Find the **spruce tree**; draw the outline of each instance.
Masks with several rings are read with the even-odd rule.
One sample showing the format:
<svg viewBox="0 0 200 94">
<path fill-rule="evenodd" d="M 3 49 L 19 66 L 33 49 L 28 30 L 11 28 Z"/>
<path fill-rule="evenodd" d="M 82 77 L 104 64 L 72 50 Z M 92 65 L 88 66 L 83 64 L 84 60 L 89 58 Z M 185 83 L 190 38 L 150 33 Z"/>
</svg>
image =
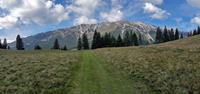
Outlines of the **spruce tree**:
<svg viewBox="0 0 200 94">
<path fill-rule="evenodd" d="M 175 35 L 173 27 L 170 32 L 170 39 L 171 41 L 175 40 Z"/>
<path fill-rule="evenodd" d="M 162 36 L 163 38 L 162 33 L 162 29 L 161 31 L 160 27 L 158 27 L 156 33 L 156 43 L 160 43 L 163 42 L 163 39 Z"/>
<path fill-rule="evenodd" d="M 2 47 L 3 49 L 7 49 L 7 42 L 6 37 L 3 42 Z"/>
<path fill-rule="evenodd" d="M 197 30 L 198 34 L 200 34 L 200 29 L 199 25 Z"/>
<path fill-rule="evenodd" d="M 64 51 L 68 50 L 68 49 L 66 45 L 60 50 L 66 50 Z"/>
<path fill-rule="evenodd" d="M 133 36 L 134 44 L 134 46 L 139 46 L 138 39 L 136 33 L 135 33 L 131 36 Z"/>
<path fill-rule="evenodd" d="M 117 42 L 116 46 L 118 47 L 122 47 L 123 45 L 123 41 L 120 34 L 119 34 L 117 38 Z"/>
<path fill-rule="evenodd" d="M 82 40 L 80 36 L 78 39 L 78 43 L 77 48 L 78 50 L 82 50 Z"/>
<path fill-rule="evenodd" d="M 42 48 L 38 45 L 37 44 L 34 48 L 34 50 L 41 50 Z"/>
<path fill-rule="evenodd" d="M 170 40 L 169 35 L 169 33 L 165 25 L 163 36 L 164 40 L 163 38 L 164 42 L 168 42 Z"/>
<path fill-rule="evenodd" d="M 124 40 L 124 45 L 127 46 L 131 46 L 131 39 L 129 31 L 126 31 L 124 37 L 123 42 Z"/>
<path fill-rule="evenodd" d="M 0 38 L 0 49 L 2 49 L 2 45 L 1 40 Z"/>
<path fill-rule="evenodd" d="M 101 35 L 98 31 L 96 38 L 96 46 L 97 48 L 101 48 L 103 45 L 102 41 L 103 43 Z"/>
<path fill-rule="evenodd" d="M 95 31 L 93 36 L 92 47 L 91 49 L 96 49 L 98 44 L 97 35 L 98 34 L 96 30 Z"/>
<path fill-rule="evenodd" d="M 177 28 L 175 31 L 175 40 L 178 40 L 179 38 L 179 30 Z"/>
<path fill-rule="evenodd" d="M 20 36 L 21 35 L 17 35 L 16 42 L 16 49 L 19 50 L 24 50 L 24 47 L 23 42 Z"/>
<path fill-rule="evenodd" d="M 88 40 L 87 35 L 85 32 L 82 37 L 84 38 L 82 38 L 83 40 L 83 49 L 88 50 L 89 48 L 89 44 Z"/>
<path fill-rule="evenodd" d="M 183 38 L 183 34 L 182 32 L 180 38 L 183 39 L 184 37 Z"/>
<path fill-rule="evenodd" d="M 54 42 L 53 49 L 60 49 L 60 47 L 57 37 Z"/>
<path fill-rule="evenodd" d="M 193 36 L 197 35 L 198 33 L 196 29 L 193 31 Z"/>
</svg>

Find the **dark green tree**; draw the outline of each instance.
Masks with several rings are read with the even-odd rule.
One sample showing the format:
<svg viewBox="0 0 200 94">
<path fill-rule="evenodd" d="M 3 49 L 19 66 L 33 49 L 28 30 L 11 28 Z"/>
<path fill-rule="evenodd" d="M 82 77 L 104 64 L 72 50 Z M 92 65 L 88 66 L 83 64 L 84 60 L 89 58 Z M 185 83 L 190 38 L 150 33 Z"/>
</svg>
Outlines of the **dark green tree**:
<svg viewBox="0 0 200 94">
<path fill-rule="evenodd" d="M 78 39 L 78 43 L 77 48 L 78 50 L 82 50 L 82 40 L 80 36 Z"/>
<path fill-rule="evenodd" d="M 198 25 L 198 29 L 197 30 L 199 35 L 200 33 L 200 27 Z"/>
<path fill-rule="evenodd" d="M 24 47 L 23 42 L 20 36 L 21 35 L 17 35 L 16 42 L 16 49 L 19 50 L 24 50 Z"/>
<path fill-rule="evenodd" d="M 0 49 L 2 49 L 2 45 L 1 40 L 0 38 Z"/>
<path fill-rule="evenodd" d="M 3 49 L 7 49 L 7 45 L 8 47 L 6 37 L 3 42 L 2 47 Z"/>
<path fill-rule="evenodd" d="M 122 47 L 123 45 L 123 41 L 120 34 L 119 34 L 117 38 L 117 42 L 116 46 L 118 47 Z"/>
<path fill-rule="evenodd" d="M 178 27 L 175 31 L 175 40 L 178 40 L 180 35 L 179 36 L 179 32 Z"/>
<path fill-rule="evenodd" d="M 103 45 L 102 41 L 103 43 L 103 40 L 100 33 L 98 31 L 96 38 L 97 43 L 96 46 L 97 48 L 101 48 Z"/>
<path fill-rule="evenodd" d="M 96 49 L 98 46 L 98 39 L 97 38 L 98 34 L 96 30 L 95 31 L 93 36 L 92 45 L 91 49 Z"/>
<path fill-rule="evenodd" d="M 170 39 L 171 41 L 175 40 L 175 33 L 173 28 L 172 28 L 169 33 L 170 33 L 169 36 L 170 34 Z"/>
<path fill-rule="evenodd" d="M 193 31 L 193 36 L 198 35 L 198 33 L 196 29 Z"/>
<path fill-rule="evenodd" d="M 180 38 L 183 39 L 184 37 L 183 38 L 183 34 L 182 32 Z"/>
<path fill-rule="evenodd" d="M 163 38 L 164 42 L 166 42 L 170 41 L 169 33 L 166 27 L 166 25 L 164 29 Z"/>
<path fill-rule="evenodd" d="M 37 44 L 34 48 L 34 50 L 41 50 L 42 48 L 38 45 Z"/>
<path fill-rule="evenodd" d="M 160 43 L 163 42 L 163 38 L 162 29 L 161 31 L 160 27 L 158 27 L 156 33 L 156 43 Z"/>
<path fill-rule="evenodd" d="M 61 50 L 66 50 L 64 51 L 68 50 L 67 46 L 65 44 L 64 47 L 63 46 Z"/>
<path fill-rule="evenodd" d="M 124 43 L 124 46 L 131 46 L 131 36 L 129 32 L 130 31 L 126 31 L 123 39 Z"/>
<path fill-rule="evenodd" d="M 82 38 L 83 42 L 83 49 L 88 50 L 89 49 L 89 45 L 88 38 L 86 33 L 84 33 L 82 37 L 84 38 Z"/>
<path fill-rule="evenodd" d="M 136 36 L 136 33 L 133 33 L 132 37 L 133 35 L 134 45 L 135 46 L 139 46 L 137 34 Z"/>
<path fill-rule="evenodd" d="M 53 47 L 53 49 L 60 49 L 60 45 L 59 44 L 58 39 L 55 39 Z"/>
</svg>

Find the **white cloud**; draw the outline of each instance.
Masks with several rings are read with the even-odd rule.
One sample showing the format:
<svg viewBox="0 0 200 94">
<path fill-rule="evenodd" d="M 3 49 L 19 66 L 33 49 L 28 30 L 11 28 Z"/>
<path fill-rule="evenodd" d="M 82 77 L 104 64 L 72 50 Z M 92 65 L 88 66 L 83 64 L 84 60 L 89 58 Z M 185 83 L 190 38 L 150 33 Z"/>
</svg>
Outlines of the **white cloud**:
<svg viewBox="0 0 200 94">
<path fill-rule="evenodd" d="M 151 3 L 157 5 L 159 5 L 163 3 L 163 0 L 143 0 L 144 3 Z"/>
<path fill-rule="evenodd" d="M 153 14 L 151 16 L 151 18 L 156 19 L 164 19 L 166 18 L 171 14 L 169 13 L 165 10 L 161 9 L 157 7 L 151 3 L 145 3 L 144 7 L 143 8 L 145 13 Z"/>
<path fill-rule="evenodd" d="M 34 23 L 40 25 L 52 24 L 59 23 L 64 20 L 67 20 L 68 18 L 68 11 L 66 11 L 65 7 L 59 4 L 55 4 L 53 1 L 47 0 L 1 0 L 0 3 L 0 7 L 5 9 L 9 11 L 9 12 L 10 13 L 3 17 L 0 17 L 0 27 L 4 28 L 5 29 L 16 26 L 16 25 L 19 21 L 23 23 L 23 24 L 27 24 Z M 5 24 L 7 25 L 4 25 Z"/>
<path fill-rule="evenodd" d="M 195 24 L 200 25 L 200 16 L 198 16 L 194 17 L 191 21 L 191 23 Z"/>
<path fill-rule="evenodd" d="M 121 20 L 123 16 L 123 13 L 119 10 L 114 9 L 109 13 L 101 13 L 101 15 L 104 20 L 109 22 L 113 22 Z"/>
<path fill-rule="evenodd" d="M 79 17 L 74 20 L 74 24 L 76 25 L 83 24 L 83 23 L 86 24 L 93 24 L 97 23 L 97 20 L 95 19 L 89 19 L 89 18 L 85 16 L 81 16 Z"/>
<path fill-rule="evenodd" d="M 123 15 L 124 15 L 122 11 L 121 10 L 122 7 L 121 4 L 120 0 L 111 0 L 112 4 L 112 9 L 108 12 L 104 12 L 100 13 L 101 16 L 104 21 L 112 22 L 119 21 L 123 19 Z"/>
<path fill-rule="evenodd" d="M 187 0 L 188 4 L 194 7 L 200 8 L 200 1 L 198 0 Z"/>
<path fill-rule="evenodd" d="M 71 5 L 68 7 L 69 11 L 70 11 L 76 14 L 77 16 L 75 20 L 74 19 L 74 23 L 75 25 L 82 24 L 96 23 L 97 21 L 96 19 L 92 17 L 95 12 L 96 9 L 100 6 L 101 6 L 102 2 L 101 0 L 74 0 L 72 5 Z"/>
</svg>

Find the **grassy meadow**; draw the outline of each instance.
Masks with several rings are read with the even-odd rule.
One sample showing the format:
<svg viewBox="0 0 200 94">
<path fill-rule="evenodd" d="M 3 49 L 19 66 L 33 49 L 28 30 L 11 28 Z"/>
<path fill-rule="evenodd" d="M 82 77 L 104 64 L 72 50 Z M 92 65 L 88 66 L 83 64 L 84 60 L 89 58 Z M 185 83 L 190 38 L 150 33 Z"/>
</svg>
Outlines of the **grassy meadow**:
<svg viewBox="0 0 200 94">
<path fill-rule="evenodd" d="M 52 50 L 36 51 L 22 51 L 4 50 L 0 50 L 0 94 L 200 94 L 200 36 L 196 36 L 188 38 L 161 44 L 147 46 L 114 48 L 109 48 L 99 49 L 91 51 L 56 51 Z"/>
<path fill-rule="evenodd" d="M 151 89 L 159 94 L 200 94 L 200 36 L 197 36 L 186 39 L 184 39 L 176 41 L 157 45 L 153 45 L 145 47 L 136 47 L 118 48 L 112 49 L 114 48 L 96 50 L 96 54 L 100 57 L 105 60 L 105 62 L 120 70 L 124 71 L 124 74 L 129 74 L 130 78 L 136 81 L 144 82 L 144 84 L 148 85 Z"/>
<path fill-rule="evenodd" d="M 81 61 L 80 53 L 75 52 L 71 52 L 49 51 L 5 51 L 1 50 L 0 53 L 0 94 L 67 94 L 69 90 L 70 86 L 71 78 L 72 80 L 74 70 L 76 70 L 80 61 Z"/>
</svg>

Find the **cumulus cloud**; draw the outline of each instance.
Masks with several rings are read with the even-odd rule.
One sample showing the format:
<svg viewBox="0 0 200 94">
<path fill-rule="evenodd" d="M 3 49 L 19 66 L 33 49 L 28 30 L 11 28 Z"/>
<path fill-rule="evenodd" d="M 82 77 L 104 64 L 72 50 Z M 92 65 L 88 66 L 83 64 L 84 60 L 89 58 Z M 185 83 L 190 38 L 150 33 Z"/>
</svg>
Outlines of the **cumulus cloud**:
<svg viewBox="0 0 200 94">
<path fill-rule="evenodd" d="M 198 0 L 187 0 L 188 4 L 194 7 L 200 8 L 200 1 Z"/>
<path fill-rule="evenodd" d="M 143 8 L 145 13 L 153 14 L 151 16 L 151 18 L 156 19 L 162 19 L 166 18 L 171 14 L 167 12 L 167 11 L 160 8 L 159 8 L 151 3 L 145 3 Z"/>
<path fill-rule="evenodd" d="M 144 3 L 151 3 L 157 5 L 159 5 L 163 3 L 163 0 L 143 0 Z"/>
<path fill-rule="evenodd" d="M 123 12 L 121 10 L 122 7 L 120 3 L 120 0 L 111 0 L 112 4 L 112 9 L 108 12 L 104 12 L 100 13 L 101 16 L 104 21 L 113 22 L 118 21 L 123 19 Z"/>
<path fill-rule="evenodd" d="M 71 5 L 68 7 L 69 11 L 70 11 L 76 14 L 77 16 L 74 21 L 74 23 L 75 25 L 82 24 L 96 23 L 97 21 L 98 20 L 92 17 L 95 12 L 96 9 L 100 6 L 101 6 L 102 2 L 101 0 L 74 0 L 72 5 Z"/>
<path fill-rule="evenodd" d="M 200 15 L 195 17 L 191 20 L 191 23 L 195 24 L 200 25 Z"/>
<path fill-rule="evenodd" d="M 10 28 L 16 26 L 19 22 L 25 24 L 36 23 L 34 24 L 42 25 L 58 23 L 64 20 L 67 20 L 68 18 L 68 11 L 66 11 L 65 7 L 60 4 L 56 4 L 52 1 L 48 0 L 1 0 L 0 3 L 0 7 L 8 11 L 9 12 L 6 16 L 2 17 L 0 17 L 0 27 L 5 29 Z"/>
</svg>

